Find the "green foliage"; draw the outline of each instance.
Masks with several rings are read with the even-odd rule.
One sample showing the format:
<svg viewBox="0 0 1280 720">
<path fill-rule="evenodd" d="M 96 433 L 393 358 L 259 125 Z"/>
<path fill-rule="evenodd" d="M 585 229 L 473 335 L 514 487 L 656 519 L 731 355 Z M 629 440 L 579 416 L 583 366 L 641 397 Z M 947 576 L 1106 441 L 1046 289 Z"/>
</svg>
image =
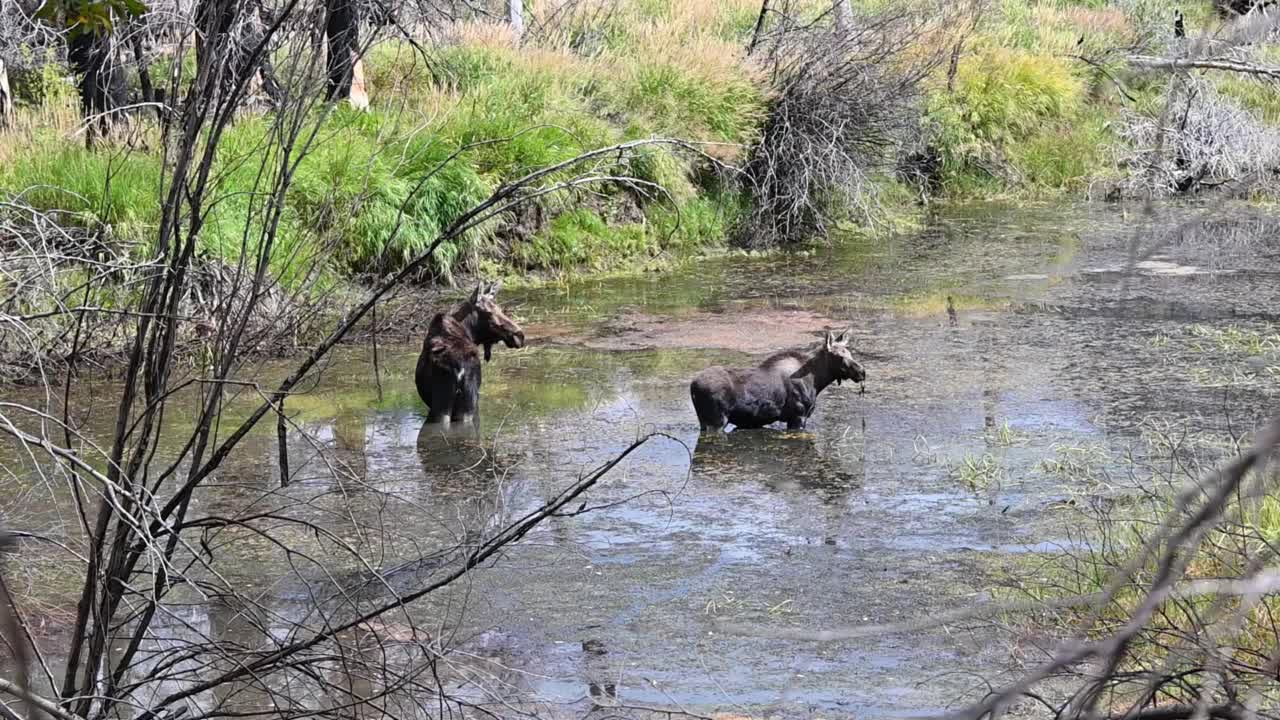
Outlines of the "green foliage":
<svg viewBox="0 0 1280 720">
<path fill-rule="evenodd" d="M 680 204 L 687 203 L 696 197 L 698 190 L 689 177 L 690 171 L 687 161 L 677 157 L 667 146 L 650 146 L 639 149 L 628 161 L 627 172 L 638 180 L 660 186 L 665 190 L 664 198 Z M 657 191 L 646 187 L 646 192 L 656 193 Z"/>
<path fill-rule="evenodd" d="M 1103 172 L 1107 161 L 1106 150 L 1114 140 L 1109 131 L 1105 119 L 1096 115 L 1083 116 L 1072 124 L 1051 126 L 1030 136 L 1026 141 L 1012 146 L 1007 153 L 1013 165 L 1020 171 L 1025 182 L 1032 187 L 1059 190 L 1081 190 L 1087 185 L 1087 181 Z"/>
<path fill-rule="evenodd" d="M 429 134 L 398 136 L 386 118 L 340 113 L 298 165 L 273 254 L 273 268 L 281 275 L 302 271 L 299 243 L 307 243 L 306 258 L 331 250 L 345 271 L 356 273 L 394 271 L 422 252 L 448 224 L 489 195 L 493 186 L 464 161 L 445 162 L 454 149 L 438 136 Z M 117 237 L 138 242 L 147 238 L 158 224 L 160 166 L 156 156 L 145 154 L 116 155 L 90 151 L 49 138 L 29 158 L 0 170 L 0 189 L 25 190 L 24 198 L 38 209 L 67 211 L 66 220 L 91 226 L 110 226 Z M 270 126 L 266 120 L 244 120 L 225 135 L 213 173 L 210 207 L 202 237 L 201 252 L 231 261 L 240 256 L 242 244 L 259 236 L 263 220 L 254 190 L 259 178 L 259 154 Z M 483 237 L 482 231 L 440 246 L 430 271 L 446 275 L 470 244 Z"/>
<path fill-rule="evenodd" d="M 176 79 L 179 94 L 185 93 L 194 81 L 197 72 L 195 48 L 188 48 L 180 57 L 170 54 L 162 54 L 151 63 L 148 69 L 154 82 L 161 88 L 169 88 Z"/>
<path fill-rule="evenodd" d="M 455 149 L 436 134 L 401 132 L 392 119 L 375 112 L 366 114 L 348 111 L 336 113 L 316 143 L 301 155 L 287 201 L 288 212 L 281 229 L 280 253 L 292 254 L 295 240 L 304 237 L 319 250 L 335 249 L 334 257 L 348 273 L 394 272 L 422 253 L 448 225 L 488 196 L 493 188 L 466 161 L 447 161 Z M 256 163 L 247 163 L 227 173 L 218 194 L 228 197 L 227 223 L 214 223 L 205 242 L 209 248 L 234 257 L 249 209 L 236 207 L 236 202 L 255 181 Z M 269 128 L 264 122 L 244 122 L 229 133 L 219 157 L 228 166 L 235 166 L 235 159 L 251 154 Z M 468 246 L 483 234 L 474 233 L 439 246 L 428 270 L 447 276 Z"/>
<path fill-rule="evenodd" d="M 596 211 L 582 208 L 561 214 L 528 242 L 519 244 L 512 248 L 512 256 L 522 267 L 541 270 L 565 270 L 577 267 L 600 269 L 616 262 L 648 253 L 655 249 L 651 238 L 640 225 L 610 226 Z"/>
<path fill-rule="evenodd" d="M 160 168 L 158 158 L 145 155 L 121 155 L 88 152 L 78 144 L 68 144 L 55 134 L 41 134 L 31 145 L 31 152 L 19 162 L 0 167 L 0 188 L 25 191 L 22 198 L 37 209 L 63 211 L 63 222 L 90 227 L 110 226 L 117 235 L 127 240 L 140 241 L 147 231 L 158 223 L 158 180 Z"/>
<path fill-rule="evenodd" d="M 437 64 L 437 81 L 461 93 L 466 93 L 483 87 L 485 83 L 492 82 L 510 74 L 515 64 L 510 56 L 500 49 L 484 47 L 454 46 L 441 49 L 434 59 Z"/>
<path fill-rule="evenodd" d="M 1064 61 L 1054 61 L 1016 50 L 990 49 L 960 64 L 955 94 L 934 96 L 929 115 L 943 121 L 959 140 L 998 143 L 1026 138 L 1045 122 L 1067 119 L 1074 115 L 1082 98 L 1082 83 L 1071 71 Z"/>
<path fill-rule="evenodd" d="M 139 0 L 63 0 L 59 2 L 51 1 L 42 3 L 34 16 L 49 23 L 56 23 L 61 19 L 72 36 L 85 33 L 104 34 L 110 33 L 117 21 L 141 16 L 147 12 L 147 6 Z"/>
<path fill-rule="evenodd" d="M 1277 92 L 1273 81 L 1238 75 L 1231 73 L 1224 73 L 1215 77 L 1215 89 L 1223 96 L 1235 101 L 1268 123 L 1273 124 L 1280 124 L 1280 93 Z M 1280 64 L 1280 46 L 1270 45 L 1259 48 L 1257 62 L 1273 66 Z"/>
<path fill-rule="evenodd" d="M 762 94 L 746 77 L 727 79 L 724 83 L 710 84 L 687 68 L 658 60 L 641 61 L 630 75 L 608 88 L 606 95 L 611 106 L 620 111 L 629 111 L 648 128 L 659 134 L 701 138 L 730 142 L 747 141 L 758 126 L 763 114 Z"/>
<path fill-rule="evenodd" d="M 1063 60 L 1034 55 L 1025 51 L 998 47 L 982 49 L 959 64 L 954 93 L 939 88 L 928 97 L 926 122 L 943 157 L 944 180 L 962 192 L 1001 186 L 1000 171 L 1008 164 L 1015 177 L 1027 176 L 1034 183 L 1060 188 L 1089 173 L 1100 157 L 1098 146 L 1103 134 L 1101 123 L 1091 118 L 1083 120 L 1084 84 Z M 1079 147 L 1076 143 L 1089 143 L 1090 147 Z"/>
<path fill-rule="evenodd" d="M 662 248 L 678 255 L 690 255 L 708 247 L 719 244 L 743 215 L 745 199 L 740 195 L 726 191 L 715 191 L 676 206 L 665 205 L 656 207 L 650 211 L 651 231 Z"/>
<path fill-rule="evenodd" d="M 62 63 L 52 56 L 37 57 L 28 49 L 23 52 L 23 62 L 8 69 L 11 90 L 16 101 L 21 104 L 37 107 L 50 107 L 68 104 L 76 100 L 76 89 L 69 72 Z"/>
</svg>

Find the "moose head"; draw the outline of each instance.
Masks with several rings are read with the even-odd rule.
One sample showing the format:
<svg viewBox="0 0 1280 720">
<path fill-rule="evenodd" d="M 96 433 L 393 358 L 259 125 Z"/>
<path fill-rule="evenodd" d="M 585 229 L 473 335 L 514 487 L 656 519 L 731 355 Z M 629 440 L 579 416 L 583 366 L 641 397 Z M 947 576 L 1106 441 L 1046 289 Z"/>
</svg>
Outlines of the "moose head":
<svg viewBox="0 0 1280 720">
<path fill-rule="evenodd" d="M 496 295 L 501 286 L 501 280 L 487 284 L 483 281 L 477 284 L 465 306 L 465 323 L 472 337 L 473 341 L 484 346 L 485 361 L 491 360 L 491 347 L 497 342 L 501 342 L 510 348 L 519 348 L 524 345 L 525 337 L 523 330 L 504 311 L 496 301 Z"/>
<path fill-rule="evenodd" d="M 839 384 L 844 380 L 859 382 L 865 381 L 866 374 L 861 365 L 854 360 L 853 353 L 849 346 L 851 329 L 843 332 L 838 336 L 834 336 L 830 331 L 826 332 L 821 353 L 826 364 L 828 376 Z"/>
</svg>

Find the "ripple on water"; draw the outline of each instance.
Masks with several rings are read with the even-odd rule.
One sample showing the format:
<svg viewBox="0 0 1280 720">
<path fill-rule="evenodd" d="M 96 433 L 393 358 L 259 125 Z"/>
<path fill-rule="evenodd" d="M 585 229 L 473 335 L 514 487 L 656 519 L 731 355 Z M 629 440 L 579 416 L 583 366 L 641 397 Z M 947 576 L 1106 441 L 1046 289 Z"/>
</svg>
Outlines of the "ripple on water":
<svg viewBox="0 0 1280 720">
<path fill-rule="evenodd" d="M 1094 491 L 1086 481 L 1050 472 L 1041 461 L 1078 447 L 1104 472 L 1151 415 L 1208 424 L 1222 412 L 1222 392 L 1195 385 L 1191 350 L 1153 343 L 1190 323 L 1270 322 L 1280 304 L 1280 283 L 1257 267 L 1271 252 L 1260 230 L 1219 229 L 1209 236 L 1178 235 L 1168 249 L 1124 275 L 1131 238 L 1125 218 L 1104 208 L 1040 207 L 956 209 L 919 236 L 838 244 L 806 256 L 716 259 L 659 278 L 630 277 L 513 294 L 533 344 L 519 353 L 500 348 L 487 366 L 479 425 L 445 430 L 425 425 L 411 382 L 415 348 L 386 349 L 382 395 L 374 391 L 363 352 L 340 352 L 317 392 L 289 399 L 309 437 L 293 436 L 288 449 L 301 480 L 279 491 L 272 434 L 254 435 L 200 503 L 209 512 L 230 512 L 290 498 L 296 514 L 359 542 L 351 524 L 382 534 L 369 553 L 395 590 L 420 586 L 455 555 L 418 563 L 443 547 L 468 546 L 520 517 L 648 432 L 664 432 L 599 482 L 577 516 L 551 518 L 457 593 L 414 609 L 421 621 L 457 623 L 460 652 L 446 684 L 473 693 L 476 678 L 500 678 L 506 701 L 543 704 L 571 716 L 595 701 L 767 712 L 772 716 L 897 716 L 935 712 L 977 688 L 964 677 L 939 677 L 939 668 L 996 669 L 1006 659 L 999 639 L 952 629 L 824 645 L 775 639 L 768 629 L 901 621 L 986 598 L 995 570 L 1015 556 L 1073 548 L 1073 516 L 1053 510 L 1074 494 Z M 865 395 L 848 386 L 827 390 L 806 432 L 758 431 L 699 438 L 687 393 L 688 377 L 707 364 L 737 364 L 852 324 L 869 376 Z M 255 590 L 277 621 L 268 632 L 283 639 L 290 621 L 308 616 L 309 585 L 328 579 L 294 574 L 278 550 L 246 540 L 226 548 L 226 576 Z M 174 626 L 254 640 L 233 611 L 201 603 L 184 607 Z M 53 501 L 23 509 L 31 526 L 55 530 L 68 520 Z M 717 630 L 724 619 L 759 627 L 759 636 L 727 636 Z M 957 470 L 968 460 L 988 474 L 985 482 L 962 483 Z M 35 469 L 5 446 L 0 460 L 34 478 Z M 341 581 L 380 593 L 359 567 Z M 89 428 L 106 436 L 111 418 L 95 410 Z M 300 532 L 289 540 L 309 549 L 316 540 Z"/>
</svg>

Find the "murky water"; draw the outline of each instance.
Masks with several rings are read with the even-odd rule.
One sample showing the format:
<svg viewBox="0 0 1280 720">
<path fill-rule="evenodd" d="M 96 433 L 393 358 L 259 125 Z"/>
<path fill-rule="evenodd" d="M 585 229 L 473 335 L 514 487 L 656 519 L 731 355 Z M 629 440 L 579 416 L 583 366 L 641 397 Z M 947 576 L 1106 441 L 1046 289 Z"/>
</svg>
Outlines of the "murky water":
<svg viewBox="0 0 1280 720">
<path fill-rule="evenodd" d="M 643 435 L 662 432 L 591 490 L 583 513 L 549 519 L 508 552 L 413 610 L 415 621 L 438 628 L 452 650 L 440 680 L 452 692 L 500 713 L 508 701 L 550 714 L 580 714 L 594 704 L 794 716 L 895 716 L 941 711 L 1009 669 L 1011 639 L 979 624 L 835 643 L 782 640 L 770 631 L 896 622 L 987 599 L 1011 562 L 1059 547 L 1074 530 L 1063 499 L 1099 490 L 1042 462 L 1072 452 L 1097 458 L 1100 473 L 1153 422 L 1181 422 L 1194 429 L 1252 426 L 1277 388 L 1277 347 L 1224 340 L 1223 330 L 1274 338 L 1280 305 L 1280 248 L 1271 223 L 1257 221 L 1178 233 L 1126 275 L 1133 222 L 1114 207 L 985 207 L 949 212 L 917 236 L 844 244 L 808 255 L 710 260 L 669 275 L 611 280 L 515 294 L 504 299 L 528 330 L 532 345 L 519 353 L 500 348 L 486 369 L 479 428 L 442 430 L 425 424 L 411 381 L 415 347 L 383 348 L 381 397 L 365 349 L 344 348 L 313 391 L 289 400 L 301 429 L 290 441 L 294 482 L 280 489 L 273 434 L 256 434 L 199 500 L 199 512 L 225 517 L 283 507 L 362 550 L 370 567 L 386 572 L 385 584 L 369 584 L 367 568 L 329 579 L 255 535 L 224 533 L 216 537 L 222 578 L 260 601 L 258 617 L 193 595 L 163 622 L 168 630 L 234 638 L 249 645 L 279 641 L 339 584 L 373 597 L 411 591 L 450 567 L 436 552 L 473 543 L 527 513 Z M 826 391 L 807 432 L 757 431 L 700 438 L 686 389 L 690 375 L 709 364 L 747 364 L 768 351 L 807 342 L 822 328 L 852 327 L 869 376 L 864 394 L 851 384 Z M 75 524 L 61 484 L 34 476 L 31 462 L 0 449 L 17 489 L 4 511 L 21 528 L 58 536 Z M 109 408 L 90 403 L 111 388 L 85 388 L 80 401 L 90 428 L 109 426 Z M 323 553 L 327 541 L 285 528 L 275 534 L 307 552 Z M 1170 209 L 1161 224 L 1171 228 L 1199 210 Z M 43 602 L 57 606 L 56 582 L 45 585 Z"/>
</svg>

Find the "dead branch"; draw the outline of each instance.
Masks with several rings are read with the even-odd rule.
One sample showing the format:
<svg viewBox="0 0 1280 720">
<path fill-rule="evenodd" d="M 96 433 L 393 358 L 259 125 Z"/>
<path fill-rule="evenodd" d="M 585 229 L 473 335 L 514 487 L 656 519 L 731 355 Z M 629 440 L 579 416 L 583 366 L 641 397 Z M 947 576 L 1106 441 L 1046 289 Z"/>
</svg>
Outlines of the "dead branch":
<svg viewBox="0 0 1280 720">
<path fill-rule="evenodd" d="M 1134 68 L 1150 70 L 1160 70 L 1170 72 L 1182 72 L 1190 70 L 1213 70 L 1264 77 L 1271 79 L 1280 79 L 1280 67 L 1254 64 L 1223 58 L 1206 58 L 1202 59 L 1135 55 L 1126 58 L 1126 62 Z"/>
</svg>

